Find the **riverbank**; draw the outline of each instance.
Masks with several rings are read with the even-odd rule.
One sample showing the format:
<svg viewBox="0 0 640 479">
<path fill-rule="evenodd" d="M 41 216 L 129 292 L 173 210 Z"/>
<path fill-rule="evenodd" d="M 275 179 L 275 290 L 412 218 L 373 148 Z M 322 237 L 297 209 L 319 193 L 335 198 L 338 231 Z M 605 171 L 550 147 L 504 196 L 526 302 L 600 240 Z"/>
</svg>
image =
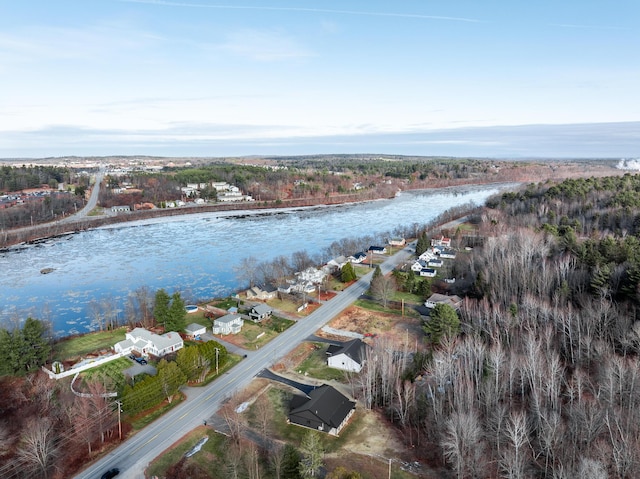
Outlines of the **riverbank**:
<svg viewBox="0 0 640 479">
<path fill-rule="evenodd" d="M 0 251 L 22 244 L 31 244 L 77 232 L 103 227 L 148 221 L 163 218 L 197 214 L 220 213 L 221 217 L 267 213 L 296 209 L 331 206 L 354 203 L 359 203 L 392 198 L 393 196 L 379 194 L 374 196 L 369 192 L 365 194 L 354 194 L 336 195 L 324 198 L 310 198 L 283 200 L 268 202 L 245 202 L 231 204 L 227 203 L 210 205 L 191 205 L 182 207 L 135 211 L 109 216 L 84 216 L 73 222 L 69 217 L 60 221 L 31 227 L 17 228 L 3 231 L 0 235 Z"/>
</svg>

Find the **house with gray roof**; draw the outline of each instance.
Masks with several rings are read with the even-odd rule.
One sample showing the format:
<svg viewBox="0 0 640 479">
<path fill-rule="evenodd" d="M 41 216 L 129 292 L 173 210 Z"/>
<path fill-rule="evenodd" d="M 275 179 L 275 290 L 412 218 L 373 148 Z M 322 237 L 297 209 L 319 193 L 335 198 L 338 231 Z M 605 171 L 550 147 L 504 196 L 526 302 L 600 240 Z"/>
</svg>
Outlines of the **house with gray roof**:
<svg viewBox="0 0 640 479">
<path fill-rule="evenodd" d="M 185 331 L 186 336 L 193 338 L 200 336 L 206 333 L 206 327 L 201 325 L 197 323 L 192 323 L 187 326 L 186 326 L 184 331 Z"/>
<path fill-rule="evenodd" d="M 222 334 L 220 335 L 236 334 L 240 332 L 244 323 L 244 321 L 239 314 L 228 314 L 214 320 L 212 330 L 213 334 Z"/>
<path fill-rule="evenodd" d="M 294 396 L 291 402 L 291 408 L 287 420 L 288 423 L 293 424 L 337 436 L 347 423 L 355 411 L 356 402 L 350 400 L 336 389 L 327 385 L 323 385 L 310 392 L 308 396 Z"/>
<path fill-rule="evenodd" d="M 130 353 L 134 351 L 144 356 L 151 356 L 161 357 L 181 349 L 184 345 L 182 338 L 177 332 L 168 332 L 162 335 L 151 332 L 143 328 L 136 328 L 125 334 L 125 340 L 119 342 L 114 345 L 114 349 L 117 353 L 126 354 Z"/>
<path fill-rule="evenodd" d="M 328 357 L 327 362 L 329 367 L 331 367 L 351 372 L 360 372 L 365 362 L 368 345 L 360 339 L 357 338 L 340 345 L 330 345 L 327 350 Z"/>
<path fill-rule="evenodd" d="M 250 319 L 256 322 L 260 322 L 268 318 L 272 315 L 273 311 L 271 307 L 264 303 L 255 304 L 251 309 L 248 314 Z"/>
</svg>

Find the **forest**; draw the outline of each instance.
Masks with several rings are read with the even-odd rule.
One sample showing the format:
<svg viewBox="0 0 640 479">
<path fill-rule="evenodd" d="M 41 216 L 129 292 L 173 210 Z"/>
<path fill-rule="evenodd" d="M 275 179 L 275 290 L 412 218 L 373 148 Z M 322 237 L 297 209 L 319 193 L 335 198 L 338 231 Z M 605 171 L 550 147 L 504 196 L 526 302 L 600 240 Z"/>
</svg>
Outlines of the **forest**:
<svg viewBox="0 0 640 479">
<path fill-rule="evenodd" d="M 471 285 L 459 314 L 460 326 L 437 338 L 427 356 L 416 354 L 412 365 L 401 364 L 384 355 L 384 350 L 374 350 L 358 382 L 361 398 L 371 408 L 382 408 L 432 465 L 447 465 L 453 478 L 517 478 L 540 477 L 563 478 L 631 478 L 640 476 L 640 410 L 638 292 L 638 210 L 636 205 L 640 176 L 627 175 L 620 177 L 567 180 L 560 183 L 529 184 L 520 191 L 492 198 L 478 215 L 478 234 L 484 237 L 483 247 L 474 247 L 472 256 L 458 260 L 457 268 L 470 278 Z"/>
</svg>

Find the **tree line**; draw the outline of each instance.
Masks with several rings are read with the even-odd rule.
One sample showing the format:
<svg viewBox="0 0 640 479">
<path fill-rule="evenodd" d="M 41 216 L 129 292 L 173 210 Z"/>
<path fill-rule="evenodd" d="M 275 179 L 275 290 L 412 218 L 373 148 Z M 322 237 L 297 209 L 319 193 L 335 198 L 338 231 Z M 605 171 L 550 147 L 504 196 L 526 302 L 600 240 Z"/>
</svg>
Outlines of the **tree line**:
<svg viewBox="0 0 640 479">
<path fill-rule="evenodd" d="M 425 338 L 431 345 L 427 353 L 404 354 L 405 345 L 376 345 L 370 352 L 363 372 L 352 380 L 354 392 L 366 407 L 382 409 L 403 433 L 407 443 L 415 446 L 423 460 L 435 467 L 446 467 L 451 477 L 504 478 L 544 477 L 629 478 L 640 476 L 640 389 L 639 372 L 640 332 L 633 278 L 637 230 L 597 229 L 605 223 L 588 222 L 590 229 L 585 231 L 583 217 L 572 213 L 591 211 L 591 219 L 605 212 L 623 219 L 637 214 L 631 206 L 615 206 L 622 190 L 636 187 L 638 176 L 538 184 L 493 199 L 481 213 L 477 231 L 485 240 L 468 255 L 458 255 L 456 267 L 471 279 L 464 304 L 456 317 L 436 311 L 437 325 L 430 318 L 425 324 Z M 572 223 L 577 234 L 570 240 L 552 230 Z"/>
</svg>

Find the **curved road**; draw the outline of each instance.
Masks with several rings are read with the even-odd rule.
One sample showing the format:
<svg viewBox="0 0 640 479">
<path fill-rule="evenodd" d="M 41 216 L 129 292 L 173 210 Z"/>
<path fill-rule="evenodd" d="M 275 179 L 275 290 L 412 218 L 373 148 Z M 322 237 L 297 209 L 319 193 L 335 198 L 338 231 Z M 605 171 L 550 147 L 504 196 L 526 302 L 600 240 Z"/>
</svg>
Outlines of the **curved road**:
<svg viewBox="0 0 640 479">
<path fill-rule="evenodd" d="M 187 432 L 199 426 L 219 409 L 224 399 L 230 397 L 247 386 L 251 381 L 263 368 L 271 366 L 294 349 L 309 336 L 340 313 L 368 290 L 373 270 L 330 300 L 323 303 L 321 307 L 289 328 L 259 350 L 247 352 L 247 357 L 229 371 L 207 386 L 200 388 L 189 388 L 185 391 L 187 398 L 184 402 L 124 442 L 110 453 L 93 464 L 76 476 L 77 479 L 96 478 L 110 468 L 119 467 L 123 479 L 144 479 L 144 471 L 152 460 L 158 456 Z M 398 264 L 406 260 L 411 254 L 407 247 L 387 259 L 381 266 L 382 272 L 386 274 Z"/>
</svg>

